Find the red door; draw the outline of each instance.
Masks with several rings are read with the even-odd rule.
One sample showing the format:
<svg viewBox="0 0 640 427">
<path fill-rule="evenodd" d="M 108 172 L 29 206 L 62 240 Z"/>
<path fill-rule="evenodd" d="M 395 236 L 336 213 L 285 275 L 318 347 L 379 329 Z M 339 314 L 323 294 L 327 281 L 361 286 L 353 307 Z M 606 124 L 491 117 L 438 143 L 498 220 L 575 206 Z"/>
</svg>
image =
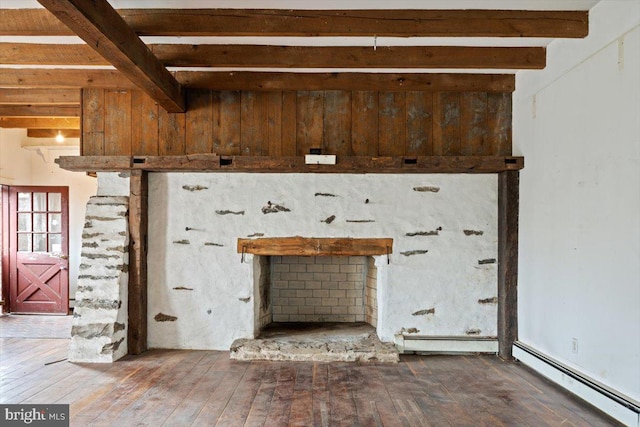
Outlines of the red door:
<svg viewBox="0 0 640 427">
<path fill-rule="evenodd" d="M 9 246 L 10 250 L 9 271 L 9 311 L 16 313 L 32 313 L 67 314 L 69 301 L 68 264 L 68 187 L 10 187 L 9 202 Z"/>
</svg>

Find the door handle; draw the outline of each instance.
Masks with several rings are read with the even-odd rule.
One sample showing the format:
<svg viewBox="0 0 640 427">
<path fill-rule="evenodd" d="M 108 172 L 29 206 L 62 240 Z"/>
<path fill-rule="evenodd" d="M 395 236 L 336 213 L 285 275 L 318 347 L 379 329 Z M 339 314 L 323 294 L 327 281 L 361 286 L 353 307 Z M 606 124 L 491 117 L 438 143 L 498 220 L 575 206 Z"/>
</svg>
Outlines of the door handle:
<svg viewBox="0 0 640 427">
<path fill-rule="evenodd" d="M 61 266 L 60 269 L 61 270 L 66 270 L 69 268 Z"/>
<path fill-rule="evenodd" d="M 61 259 L 67 260 L 69 257 L 66 255 L 61 255 L 60 258 Z"/>
</svg>

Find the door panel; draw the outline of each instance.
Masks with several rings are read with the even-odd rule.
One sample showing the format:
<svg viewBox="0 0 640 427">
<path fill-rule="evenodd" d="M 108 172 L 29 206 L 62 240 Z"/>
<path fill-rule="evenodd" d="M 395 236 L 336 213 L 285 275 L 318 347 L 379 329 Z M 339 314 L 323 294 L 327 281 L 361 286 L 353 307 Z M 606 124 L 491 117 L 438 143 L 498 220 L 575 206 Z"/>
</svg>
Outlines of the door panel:
<svg viewBox="0 0 640 427">
<path fill-rule="evenodd" d="M 35 313 L 68 314 L 68 187 L 10 187 L 10 253 L 9 306 L 11 312 L 22 313 Z"/>
</svg>

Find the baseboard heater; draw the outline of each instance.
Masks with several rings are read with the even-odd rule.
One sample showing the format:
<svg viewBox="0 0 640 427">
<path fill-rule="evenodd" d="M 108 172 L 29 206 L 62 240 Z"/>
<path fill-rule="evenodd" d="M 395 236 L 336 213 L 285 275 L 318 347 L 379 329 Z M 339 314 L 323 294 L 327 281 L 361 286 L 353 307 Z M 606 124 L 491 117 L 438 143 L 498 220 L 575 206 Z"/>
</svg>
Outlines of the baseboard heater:
<svg viewBox="0 0 640 427">
<path fill-rule="evenodd" d="M 593 405 L 617 420 L 629 426 L 640 427 L 640 403 L 635 401 L 628 397 L 621 394 L 599 382 L 552 358 L 521 342 L 514 342 L 513 347 L 513 356 L 522 363 L 586 401 Z"/>
<path fill-rule="evenodd" d="M 477 337 L 455 336 L 429 336 L 407 335 L 399 334 L 395 336 L 394 342 L 397 348 L 400 353 L 422 353 L 445 354 L 472 353 L 497 353 L 499 349 L 498 340 L 493 337 Z"/>
</svg>

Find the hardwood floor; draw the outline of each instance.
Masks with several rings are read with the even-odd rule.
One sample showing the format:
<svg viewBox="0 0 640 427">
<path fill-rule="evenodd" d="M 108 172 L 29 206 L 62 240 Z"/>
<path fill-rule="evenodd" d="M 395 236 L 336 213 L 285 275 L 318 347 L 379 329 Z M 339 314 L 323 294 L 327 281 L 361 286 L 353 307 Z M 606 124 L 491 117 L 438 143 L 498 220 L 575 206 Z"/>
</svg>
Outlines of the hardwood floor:
<svg viewBox="0 0 640 427">
<path fill-rule="evenodd" d="M 617 424 L 591 407 L 572 397 L 517 363 L 505 363 L 494 356 L 402 356 L 399 364 L 308 363 L 300 362 L 241 362 L 229 360 L 229 352 L 199 351 L 155 350 L 111 364 L 72 364 L 65 361 L 68 339 L 38 339 L 0 338 L 0 403 L 70 403 L 71 426 L 286 426 L 559 426 L 608 426 Z"/>
</svg>

